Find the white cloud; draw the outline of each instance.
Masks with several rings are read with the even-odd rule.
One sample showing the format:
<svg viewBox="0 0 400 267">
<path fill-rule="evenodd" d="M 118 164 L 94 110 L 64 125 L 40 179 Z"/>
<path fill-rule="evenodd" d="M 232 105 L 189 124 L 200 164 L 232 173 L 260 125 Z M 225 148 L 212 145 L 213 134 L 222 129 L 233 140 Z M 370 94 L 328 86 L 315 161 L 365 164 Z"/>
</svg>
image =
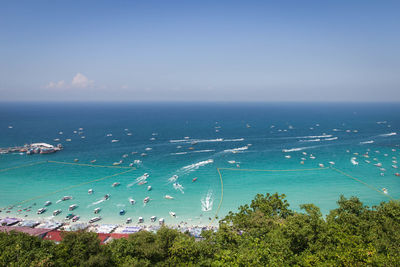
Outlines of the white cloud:
<svg viewBox="0 0 400 267">
<path fill-rule="evenodd" d="M 80 73 L 77 73 L 73 78 L 71 82 L 67 83 L 63 80 L 56 82 L 50 81 L 45 87 L 45 88 L 58 89 L 77 88 L 86 88 L 91 87 L 95 84 L 93 80 L 89 80 L 86 76 Z"/>
<path fill-rule="evenodd" d="M 85 88 L 93 85 L 94 81 L 88 79 L 87 77 L 80 73 L 77 73 L 74 77 L 71 83 L 71 86 L 74 87 L 81 88 Z"/>
</svg>

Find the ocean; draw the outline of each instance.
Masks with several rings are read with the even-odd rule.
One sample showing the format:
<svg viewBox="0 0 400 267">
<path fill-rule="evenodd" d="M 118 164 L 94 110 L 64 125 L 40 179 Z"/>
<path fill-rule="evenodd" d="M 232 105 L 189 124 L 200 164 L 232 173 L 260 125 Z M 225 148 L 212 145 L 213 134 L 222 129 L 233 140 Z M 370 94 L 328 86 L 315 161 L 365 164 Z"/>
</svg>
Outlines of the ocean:
<svg viewBox="0 0 400 267">
<path fill-rule="evenodd" d="M 72 212 L 86 221 L 95 216 L 92 210 L 100 206 L 103 223 L 123 223 L 130 216 L 135 223 L 140 215 L 148 224 L 151 216 L 163 217 L 171 225 L 184 221 L 191 225 L 216 224 L 215 215 L 220 219 L 230 211 L 236 211 L 239 206 L 250 202 L 257 193 L 278 193 L 286 195 L 292 209 L 300 211 L 300 204 L 313 203 L 320 207 L 323 214 L 336 207 L 336 202 L 341 194 L 346 197 L 357 196 L 367 205 L 376 205 L 383 201 L 400 198 L 400 177 L 395 176 L 397 161 L 400 156 L 400 104 L 391 103 L 134 103 L 0 103 L 0 148 L 40 142 L 63 145 L 64 149 L 56 153 L 28 155 L 21 153 L 0 154 L 0 207 L 4 208 L 0 217 L 13 216 L 32 218 L 52 218 L 52 210 L 61 209 L 62 213 L 55 218 L 61 221 L 69 212 L 68 206 L 75 203 L 79 207 Z M 53 202 L 45 213 L 37 215 L 36 210 L 44 205 L 45 201 Z M 144 173 L 148 173 L 147 184 L 139 185 Z M 69 194 L 74 199 L 57 203 L 59 199 Z M 104 194 L 110 194 L 110 200 L 102 201 Z M 118 215 L 121 209 L 126 209 L 126 215 Z M 150 201 L 143 205 L 143 199 L 148 196 Z M 168 212 L 176 212 L 176 218 L 170 216 Z M 130 197 L 137 202 L 133 205 L 129 202 Z M 112 187 L 113 182 L 119 182 L 120 186 Z M 166 199 L 164 195 L 170 195 L 174 199 Z M 88 189 L 93 189 L 94 194 L 88 194 Z M 122 161 L 117 167 L 112 164 Z M 128 167 L 133 162 L 135 169 Z M 146 190 L 150 184 L 152 191 Z M 30 211 L 22 210 L 30 207 Z"/>
</svg>

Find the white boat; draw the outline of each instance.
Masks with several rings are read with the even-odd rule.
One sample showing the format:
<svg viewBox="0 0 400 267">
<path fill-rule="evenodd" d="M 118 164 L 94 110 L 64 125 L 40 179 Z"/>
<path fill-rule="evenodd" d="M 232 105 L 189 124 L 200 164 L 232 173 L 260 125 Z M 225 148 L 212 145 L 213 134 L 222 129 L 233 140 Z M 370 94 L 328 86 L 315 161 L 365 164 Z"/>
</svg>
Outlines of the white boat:
<svg viewBox="0 0 400 267">
<path fill-rule="evenodd" d="M 119 142 L 119 140 L 115 139 L 111 140 L 112 144 L 113 143 Z"/>
<path fill-rule="evenodd" d="M 320 163 L 319 166 L 319 167 L 324 168 L 324 164 Z"/>
<path fill-rule="evenodd" d="M 45 212 L 46 210 L 46 208 L 40 208 L 39 210 L 38 208 L 37 214 L 41 214 Z"/>
<path fill-rule="evenodd" d="M 285 155 L 285 158 L 290 159 L 292 157 L 289 155 Z"/>
<path fill-rule="evenodd" d="M 335 165 L 335 162 L 331 161 L 328 163 L 331 165 Z"/>
<path fill-rule="evenodd" d="M 127 224 L 131 223 L 132 222 L 132 218 L 127 218 L 126 223 Z"/>
<path fill-rule="evenodd" d="M 61 210 L 59 209 L 54 211 L 53 212 L 53 216 L 56 216 L 61 213 Z"/>
<path fill-rule="evenodd" d="M 60 200 L 64 201 L 72 199 L 72 196 L 65 196 Z"/>
<path fill-rule="evenodd" d="M 316 157 L 312 155 L 310 155 L 310 159 L 316 159 Z"/>
<path fill-rule="evenodd" d="M 169 195 L 165 195 L 165 197 L 163 198 L 168 199 L 173 199 L 175 198 Z"/>
<path fill-rule="evenodd" d="M 111 137 L 113 135 L 111 133 L 106 135 L 107 137 Z"/>
<path fill-rule="evenodd" d="M 144 149 L 146 150 L 144 151 L 151 151 L 153 149 L 149 147 L 148 147 Z"/>
<path fill-rule="evenodd" d="M 386 188 L 382 188 L 382 190 L 384 194 L 388 194 L 388 190 Z"/>
<path fill-rule="evenodd" d="M 91 160 L 90 163 L 94 163 L 98 160 Z"/>
<path fill-rule="evenodd" d="M 52 204 L 52 202 L 50 201 L 46 201 L 44 205 L 44 206 L 48 206 Z"/>
<path fill-rule="evenodd" d="M 149 185 L 147 188 L 148 191 L 151 191 L 152 189 L 153 188 Z"/>
<path fill-rule="evenodd" d="M 399 167 L 396 165 L 392 165 L 393 168 L 397 169 Z"/>
<path fill-rule="evenodd" d="M 176 217 L 176 213 L 171 211 L 169 213 L 171 217 Z"/>
<path fill-rule="evenodd" d="M 147 196 L 143 201 L 144 204 L 148 203 L 150 200 L 149 196 L 148 198 Z"/>
<path fill-rule="evenodd" d="M 72 220 L 74 222 L 78 221 L 80 218 L 81 217 L 77 215 L 73 217 Z"/>
<path fill-rule="evenodd" d="M 88 194 L 92 194 L 93 193 L 93 189 L 89 189 L 88 192 Z"/>
<path fill-rule="evenodd" d="M 101 208 L 95 208 L 94 210 L 94 214 L 98 214 L 101 210 Z"/>
<path fill-rule="evenodd" d="M 156 216 L 153 216 L 150 218 L 151 222 L 155 222 L 157 218 Z"/>
<path fill-rule="evenodd" d="M 164 218 L 160 218 L 159 221 L 159 225 L 164 225 L 165 222 Z"/>
<path fill-rule="evenodd" d="M 129 203 L 130 201 L 131 205 L 134 205 L 136 202 L 134 199 L 130 198 L 129 199 Z"/>
<path fill-rule="evenodd" d="M 116 187 L 120 185 L 120 183 L 118 182 L 114 182 L 112 185 L 112 187 Z"/>
<path fill-rule="evenodd" d="M 104 200 L 108 200 L 110 198 L 110 194 L 106 194 L 103 198 Z"/>
<path fill-rule="evenodd" d="M 89 223 L 93 223 L 98 221 L 101 220 L 101 217 L 96 217 L 92 218 L 90 221 L 89 219 Z"/>
<path fill-rule="evenodd" d="M 118 166 L 123 162 L 121 161 L 117 162 L 115 162 L 114 161 L 113 166 Z"/>
<path fill-rule="evenodd" d="M 143 223 L 144 221 L 143 217 L 139 217 L 138 219 L 138 223 Z"/>
<path fill-rule="evenodd" d="M 75 204 L 69 206 L 69 211 L 71 211 L 77 208 L 78 206 Z"/>
</svg>

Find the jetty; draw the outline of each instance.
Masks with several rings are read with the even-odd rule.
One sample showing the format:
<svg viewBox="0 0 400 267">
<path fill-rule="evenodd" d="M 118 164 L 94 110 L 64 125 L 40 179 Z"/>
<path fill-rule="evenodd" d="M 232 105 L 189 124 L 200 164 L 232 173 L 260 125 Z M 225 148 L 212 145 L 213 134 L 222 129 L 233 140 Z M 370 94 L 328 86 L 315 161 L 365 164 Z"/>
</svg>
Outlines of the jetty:
<svg viewBox="0 0 400 267">
<path fill-rule="evenodd" d="M 26 153 L 27 155 L 38 154 L 47 154 L 54 153 L 63 149 L 63 145 L 59 144 L 55 146 L 50 144 L 44 143 L 33 143 L 31 144 L 26 144 L 22 146 L 17 146 L 5 148 L 0 148 L 0 154 L 17 153 Z"/>
</svg>

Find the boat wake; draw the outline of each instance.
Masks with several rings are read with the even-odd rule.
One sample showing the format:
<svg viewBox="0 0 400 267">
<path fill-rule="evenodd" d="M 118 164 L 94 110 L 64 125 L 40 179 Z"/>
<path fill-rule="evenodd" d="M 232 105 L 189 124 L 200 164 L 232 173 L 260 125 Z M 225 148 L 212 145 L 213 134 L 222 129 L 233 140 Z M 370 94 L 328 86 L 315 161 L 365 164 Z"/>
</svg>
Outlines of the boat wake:
<svg viewBox="0 0 400 267">
<path fill-rule="evenodd" d="M 311 139 L 299 140 L 299 142 L 319 142 L 322 140 L 319 138 L 315 139 Z"/>
<path fill-rule="evenodd" d="M 195 153 L 202 153 L 211 152 L 215 152 L 215 150 L 195 150 L 197 151 L 185 152 L 180 152 L 174 153 L 170 153 L 170 155 L 181 155 Z"/>
<path fill-rule="evenodd" d="M 300 151 L 308 149 L 316 148 L 318 146 L 311 146 L 307 147 L 302 147 L 287 149 L 283 149 L 282 152 L 291 152 Z"/>
<path fill-rule="evenodd" d="M 216 142 L 238 142 L 246 140 L 244 138 L 230 139 L 218 138 L 216 139 L 185 139 L 173 140 L 169 140 L 170 143 L 194 143 L 192 142 L 199 143 Z"/>
<path fill-rule="evenodd" d="M 242 152 L 248 149 L 248 146 L 245 146 L 243 147 L 230 149 L 224 150 L 224 152 L 228 152 L 235 153 Z"/>
<path fill-rule="evenodd" d="M 201 207 L 202 211 L 211 211 L 213 207 L 214 198 L 213 197 L 212 190 L 209 190 L 207 193 L 207 195 L 201 199 Z"/>
<path fill-rule="evenodd" d="M 368 140 L 370 141 L 366 141 L 360 142 L 361 146 L 363 144 L 371 144 L 375 142 L 372 140 Z"/>
<path fill-rule="evenodd" d="M 187 173 L 196 170 L 201 167 L 212 163 L 215 161 L 213 159 L 209 159 L 204 161 L 203 161 L 183 167 L 180 170 L 180 172 Z"/>
<path fill-rule="evenodd" d="M 386 137 L 393 136 L 397 135 L 397 132 L 394 132 L 385 134 L 378 135 L 381 137 Z"/>
</svg>

